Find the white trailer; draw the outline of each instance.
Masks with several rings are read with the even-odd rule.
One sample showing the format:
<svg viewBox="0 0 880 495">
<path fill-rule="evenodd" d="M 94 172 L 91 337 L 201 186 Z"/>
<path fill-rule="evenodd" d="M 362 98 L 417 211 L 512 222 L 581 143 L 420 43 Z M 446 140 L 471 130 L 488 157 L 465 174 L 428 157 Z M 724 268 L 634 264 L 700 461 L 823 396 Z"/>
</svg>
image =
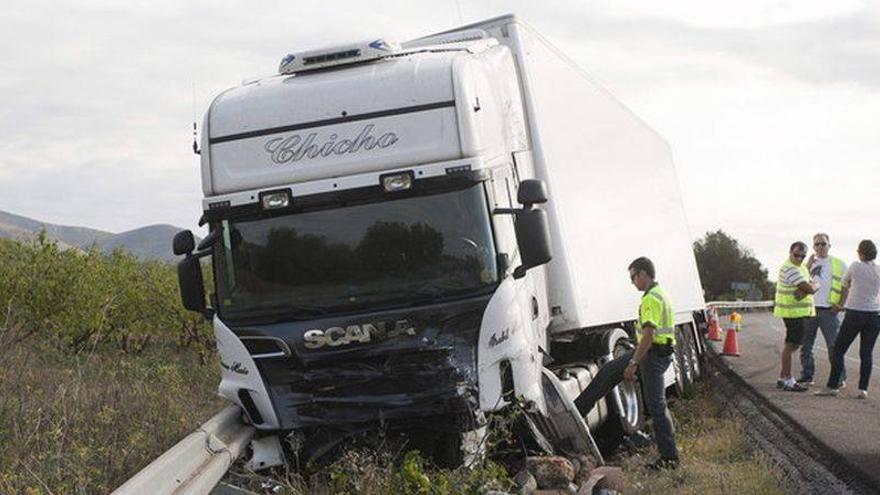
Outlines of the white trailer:
<svg viewBox="0 0 880 495">
<path fill-rule="evenodd" d="M 676 309 L 680 345 L 669 381 L 682 388 L 698 375 L 702 347 L 699 330 L 704 303 L 669 145 L 541 36 L 511 15 L 400 44 L 381 39 L 291 54 L 283 59 L 278 75 L 228 90 L 216 98 L 204 120 L 201 150 L 205 217 L 211 232 L 195 253 L 191 233 L 175 239 L 175 253 L 187 255 L 179 266 L 184 304 L 212 319 L 223 366 L 220 394 L 242 406 L 257 429 L 300 435 L 313 455 L 352 432 L 379 427 L 415 428 L 446 423 L 460 445 L 484 430 L 486 415 L 509 406 L 514 397 L 526 404 L 536 430 L 554 449 L 590 449 L 588 428 L 634 431 L 643 419 L 635 387 L 622 386 L 583 419 L 571 405 L 604 360 L 625 348 L 633 331 L 640 295 L 628 281 L 627 265 L 641 255 L 652 259 Z M 212 256 L 217 292 L 207 307 L 197 262 L 203 256 Z"/>
</svg>

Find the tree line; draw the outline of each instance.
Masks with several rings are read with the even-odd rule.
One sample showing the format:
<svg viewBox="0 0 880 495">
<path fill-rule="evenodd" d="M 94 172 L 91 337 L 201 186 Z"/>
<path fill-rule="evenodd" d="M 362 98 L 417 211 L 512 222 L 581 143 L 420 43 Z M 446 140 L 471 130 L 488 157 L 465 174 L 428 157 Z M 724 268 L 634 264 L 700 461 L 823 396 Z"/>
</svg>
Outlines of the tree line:
<svg viewBox="0 0 880 495">
<path fill-rule="evenodd" d="M 120 249 L 108 255 L 96 250 L 64 249 L 42 233 L 30 243 L 0 239 L 0 307 L 4 311 L 7 324 L 13 322 L 18 330 L 16 339 L 39 338 L 45 343 L 75 352 L 109 346 L 136 353 L 155 343 L 197 347 L 206 357 L 213 349 L 212 330 L 200 315 L 185 310 L 181 305 L 175 267 L 167 262 L 142 260 Z M 692 245 L 707 301 L 754 297 L 772 298 L 773 288 L 766 270 L 745 246 L 722 230 L 708 233 Z M 751 295 L 741 288 L 748 285 L 754 288 Z M 209 282 L 212 278 L 209 272 L 205 274 Z"/>
</svg>

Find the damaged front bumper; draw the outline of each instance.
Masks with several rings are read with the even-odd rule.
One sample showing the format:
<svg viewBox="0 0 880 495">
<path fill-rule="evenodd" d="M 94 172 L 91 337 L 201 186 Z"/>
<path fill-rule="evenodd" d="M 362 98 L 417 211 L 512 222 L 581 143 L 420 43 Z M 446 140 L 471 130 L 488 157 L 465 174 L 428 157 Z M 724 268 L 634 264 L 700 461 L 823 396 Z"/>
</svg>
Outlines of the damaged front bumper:
<svg viewBox="0 0 880 495">
<path fill-rule="evenodd" d="M 255 326 L 231 327 L 241 340 L 270 338 L 283 341 L 290 351 L 287 355 L 254 359 L 278 420 L 278 429 L 289 430 L 323 427 L 358 429 L 372 425 L 384 427 L 409 424 L 440 415 L 453 417 L 467 424 L 476 424 L 479 410 L 476 354 L 480 325 L 489 295 L 420 307 L 301 322 L 297 321 Z M 317 347 L 307 337 L 319 333 L 342 335 L 342 329 L 359 329 L 352 334 L 360 337 Z M 409 331 L 377 335 L 368 333 L 375 330 L 400 326 L 404 321 Z"/>
<path fill-rule="evenodd" d="M 275 360 L 261 363 L 260 370 L 268 385 L 268 390 L 283 429 L 291 429 L 318 426 L 340 426 L 348 424 L 379 423 L 411 420 L 421 417 L 441 414 L 468 415 L 477 409 L 478 399 L 473 370 L 474 366 L 473 353 L 457 352 L 449 347 L 415 351 L 403 348 L 396 354 L 356 358 L 340 362 L 299 366 L 292 360 Z"/>
</svg>

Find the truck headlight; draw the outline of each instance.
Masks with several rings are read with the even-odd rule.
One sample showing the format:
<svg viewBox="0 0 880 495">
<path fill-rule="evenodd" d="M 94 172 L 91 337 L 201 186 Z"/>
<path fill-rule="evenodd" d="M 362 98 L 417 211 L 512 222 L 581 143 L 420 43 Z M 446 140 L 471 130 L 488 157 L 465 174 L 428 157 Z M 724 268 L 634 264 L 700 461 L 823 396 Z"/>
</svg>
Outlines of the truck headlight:
<svg viewBox="0 0 880 495">
<path fill-rule="evenodd" d="M 413 173 L 409 170 L 408 172 L 389 174 L 380 177 L 383 187 L 386 192 L 392 192 L 396 191 L 407 190 L 411 188 L 413 183 Z"/>
<path fill-rule="evenodd" d="M 264 210 L 271 210 L 289 207 L 291 200 L 291 193 L 289 189 L 283 189 L 285 190 L 268 191 L 260 193 L 260 199 L 261 205 Z"/>
</svg>

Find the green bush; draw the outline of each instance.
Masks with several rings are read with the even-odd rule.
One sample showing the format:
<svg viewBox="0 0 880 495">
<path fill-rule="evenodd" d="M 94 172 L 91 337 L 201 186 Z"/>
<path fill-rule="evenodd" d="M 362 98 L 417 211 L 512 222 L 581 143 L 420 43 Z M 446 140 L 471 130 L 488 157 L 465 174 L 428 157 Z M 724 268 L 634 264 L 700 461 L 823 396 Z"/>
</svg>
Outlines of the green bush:
<svg viewBox="0 0 880 495">
<path fill-rule="evenodd" d="M 195 347 L 204 358 L 213 347 L 210 328 L 199 315 L 187 311 L 181 306 L 175 266 L 157 261 L 143 261 L 121 250 L 108 255 L 95 250 L 64 249 L 42 234 L 30 244 L 0 239 L 0 305 L 23 327 L 22 338 L 32 338 L 76 352 L 100 346 L 114 346 L 126 352 L 141 352 L 148 344 L 156 342 L 172 342 L 185 347 Z"/>
</svg>

